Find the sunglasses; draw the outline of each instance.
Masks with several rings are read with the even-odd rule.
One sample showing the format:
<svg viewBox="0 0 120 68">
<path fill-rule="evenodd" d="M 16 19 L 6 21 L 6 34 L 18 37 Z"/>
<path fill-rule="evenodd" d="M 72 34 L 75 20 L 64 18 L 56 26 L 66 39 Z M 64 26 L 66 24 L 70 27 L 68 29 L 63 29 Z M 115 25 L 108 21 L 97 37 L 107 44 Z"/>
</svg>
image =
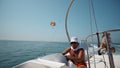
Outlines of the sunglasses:
<svg viewBox="0 0 120 68">
<path fill-rule="evenodd" d="M 77 44 L 77 42 L 72 42 L 69 44 Z"/>
</svg>

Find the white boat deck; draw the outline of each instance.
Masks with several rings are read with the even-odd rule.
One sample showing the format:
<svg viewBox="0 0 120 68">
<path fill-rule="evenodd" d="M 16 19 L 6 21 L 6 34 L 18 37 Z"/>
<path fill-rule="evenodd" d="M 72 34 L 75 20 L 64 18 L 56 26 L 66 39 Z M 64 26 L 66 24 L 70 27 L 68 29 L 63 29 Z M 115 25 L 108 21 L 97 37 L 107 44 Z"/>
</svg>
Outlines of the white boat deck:
<svg viewBox="0 0 120 68">
<path fill-rule="evenodd" d="M 96 64 L 94 64 L 94 57 L 93 57 L 90 59 L 90 66 L 91 68 L 95 68 L 96 65 L 96 68 L 110 68 L 109 59 L 108 59 L 108 55 L 104 55 L 104 59 L 102 55 L 100 56 L 99 55 L 95 55 L 95 62 Z M 120 59 L 120 55 L 113 55 L 114 59 L 115 68 L 120 68 L 120 62 L 119 59 Z M 105 60 L 104 60 L 105 59 Z"/>
<path fill-rule="evenodd" d="M 42 59 L 33 59 L 35 60 L 31 60 L 18 65 L 12 68 L 67 68 L 67 66 L 63 63 L 55 62 Z"/>
<path fill-rule="evenodd" d="M 31 60 L 30 60 L 18 65 L 17 65 L 12 68 L 76 68 L 74 64 L 72 64 L 72 61 L 71 63 L 70 61 L 68 66 L 64 63 L 57 62 L 55 61 L 47 60 L 39 58 Z M 95 64 L 94 66 L 94 58 L 93 56 L 90 60 L 90 66 L 91 68 L 95 68 L 95 65 L 97 67 L 96 68 L 111 68 L 109 67 L 109 63 L 108 56 L 106 55 L 104 55 L 105 59 L 105 63 L 103 57 L 104 56 L 95 55 L 96 60 L 95 58 L 96 63 L 95 61 L 96 65 Z M 119 66 L 120 60 L 119 62 L 120 56 L 119 55 L 115 55 L 117 56 L 114 56 L 115 67 L 118 68 L 120 68 L 120 64 Z M 87 64 L 88 67 L 88 62 L 86 62 Z M 106 66 L 105 64 L 106 62 Z"/>
</svg>

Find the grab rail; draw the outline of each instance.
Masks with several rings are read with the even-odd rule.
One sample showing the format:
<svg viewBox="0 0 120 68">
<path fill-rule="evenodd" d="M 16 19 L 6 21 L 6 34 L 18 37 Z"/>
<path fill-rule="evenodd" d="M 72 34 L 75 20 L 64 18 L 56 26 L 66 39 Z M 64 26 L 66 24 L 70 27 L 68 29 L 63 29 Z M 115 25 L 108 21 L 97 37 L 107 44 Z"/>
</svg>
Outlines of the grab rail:
<svg viewBox="0 0 120 68">
<path fill-rule="evenodd" d="M 99 41 L 99 34 L 105 33 L 107 35 L 108 32 L 119 32 L 120 31 L 120 29 L 114 29 L 114 30 L 107 30 L 108 31 L 98 32 L 98 33 L 95 33 L 86 37 L 85 42 L 86 43 L 86 48 L 87 48 L 87 55 L 89 57 L 89 53 L 88 53 L 88 40 L 91 37 L 95 35 L 97 35 L 98 38 L 98 45 L 100 45 L 100 43 L 99 42 L 101 42 Z M 109 48 L 110 48 L 110 45 L 108 44 L 108 39 L 106 35 L 107 47 L 108 48 L 108 57 L 109 57 L 110 68 L 115 68 L 115 66 L 114 66 L 114 60 L 113 60 L 113 56 Z M 89 64 L 89 68 L 90 68 L 90 59 L 88 58 L 88 64 Z M 99 47 L 99 46 L 98 47 Z"/>
</svg>

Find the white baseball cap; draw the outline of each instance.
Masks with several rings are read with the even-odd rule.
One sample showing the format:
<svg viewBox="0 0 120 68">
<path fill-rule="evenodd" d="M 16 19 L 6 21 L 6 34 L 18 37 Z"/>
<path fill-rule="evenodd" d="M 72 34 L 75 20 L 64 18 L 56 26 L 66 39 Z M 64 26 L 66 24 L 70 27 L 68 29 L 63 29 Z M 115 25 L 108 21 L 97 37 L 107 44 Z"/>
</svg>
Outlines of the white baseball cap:
<svg viewBox="0 0 120 68">
<path fill-rule="evenodd" d="M 70 41 L 71 42 L 78 42 L 78 38 L 76 37 L 72 37 Z"/>
</svg>

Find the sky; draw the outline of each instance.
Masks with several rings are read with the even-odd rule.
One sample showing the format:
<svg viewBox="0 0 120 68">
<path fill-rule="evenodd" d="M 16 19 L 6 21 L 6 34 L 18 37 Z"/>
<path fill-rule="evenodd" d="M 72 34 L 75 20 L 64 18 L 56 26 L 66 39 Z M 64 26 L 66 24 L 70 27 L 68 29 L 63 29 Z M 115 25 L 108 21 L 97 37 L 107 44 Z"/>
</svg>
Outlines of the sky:
<svg viewBox="0 0 120 68">
<path fill-rule="evenodd" d="M 67 10 L 71 0 L 0 0 L 0 40 L 13 40 L 32 41 L 67 41 L 67 38 L 65 28 L 65 18 Z M 89 5 L 88 0 L 74 0 L 74 3 L 73 3 L 68 16 L 68 29 L 70 37 L 75 36 L 80 38 L 83 40 L 89 35 L 91 34 L 90 25 L 90 20 Z M 96 21 L 98 28 L 98 30 L 99 32 L 109 30 L 115 29 L 119 29 L 120 27 L 120 1 L 118 0 L 93 0 L 93 5 L 95 13 Z M 56 26 L 53 27 L 49 25 L 52 21 L 56 23 Z M 92 27 L 94 34 L 96 31 L 95 24 L 93 24 Z M 120 39 L 120 38 L 116 37 L 119 39 Z"/>
</svg>

